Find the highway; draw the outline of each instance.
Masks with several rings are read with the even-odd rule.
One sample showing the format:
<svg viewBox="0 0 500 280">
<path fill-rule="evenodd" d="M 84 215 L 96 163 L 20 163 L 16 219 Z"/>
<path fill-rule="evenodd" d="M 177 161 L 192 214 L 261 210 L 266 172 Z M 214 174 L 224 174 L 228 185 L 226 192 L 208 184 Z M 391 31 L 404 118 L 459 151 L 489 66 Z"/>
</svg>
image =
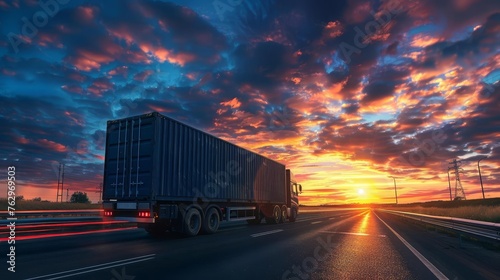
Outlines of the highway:
<svg viewBox="0 0 500 280">
<path fill-rule="evenodd" d="M 390 214 L 368 209 L 333 209 L 316 212 L 305 209 L 295 223 L 250 226 L 245 223 L 222 224 L 220 230 L 215 234 L 188 238 L 173 234 L 157 237 L 151 236 L 141 229 L 131 229 L 64 237 L 23 240 L 16 243 L 16 273 L 8 272 L 6 263 L 0 274 L 0 279 L 189 279 L 500 279 L 500 252 L 483 248 L 426 228 Z M 6 243 L 2 242 L 2 250 L 7 251 Z"/>
</svg>

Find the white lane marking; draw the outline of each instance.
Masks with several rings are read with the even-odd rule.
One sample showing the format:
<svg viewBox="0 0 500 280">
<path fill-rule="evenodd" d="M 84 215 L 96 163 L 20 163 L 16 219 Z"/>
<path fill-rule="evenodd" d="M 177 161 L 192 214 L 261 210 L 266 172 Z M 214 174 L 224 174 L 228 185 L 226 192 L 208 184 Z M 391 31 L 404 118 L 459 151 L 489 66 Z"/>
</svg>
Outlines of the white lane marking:
<svg viewBox="0 0 500 280">
<path fill-rule="evenodd" d="M 375 216 L 392 232 L 393 232 L 396 237 L 418 258 L 436 277 L 438 279 L 443 280 L 447 280 L 450 278 L 448 278 L 437 268 L 419 252 L 409 243 L 400 235 L 393 229 L 374 212 Z"/>
<path fill-rule="evenodd" d="M 276 233 L 281 232 L 284 230 L 282 229 L 278 229 L 276 230 L 268 231 L 254 234 L 250 235 L 250 236 L 254 238 L 257 237 L 263 236 Z"/>
<path fill-rule="evenodd" d="M 105 263 L 97 265 L 90 266 L 82 268 L 65 271 L 36 277 L 25 279 L 27 280 L 31 280 L 50 277 L 49 279 L 58 279 L 92 272 L 110 268 L 123 265 L 144 261 L 154 259 L 155 254 L 149 254 L 151 255 L 146 255 L 122 260 Z M 57 275 L 62 275 L 57 277 L 52 277 Z M 69 274 L 66 273 L 73 273 Z M 63 275 L 61 274 L 67 274 Z"/>
<path fill-rule="evenodd" d="M 313 220 L 323 219 L 323 217 L 318 217 L 320 218 L 313 218 L 303 219 L 299 219 L 295 222 L 304 222 L 308 221 Z"/>
<path fill-rule="evenodd" d="M 312 217 L 314 218 L 309 218 L 297 219 L 296 223 L 297 222 L 302 222 L 314 220 L 323 219 L 328 218 L 326 217 Z M 329 220 L 337 219 L 338 218 L 343 216 L 337 216 L 329 218 Z"/>
<path fill-rule="evenodd" d="M 303 222 L 312 220 L 325 219 L 329 217 L 314 217 L 312 218 L 298 218 L 295 223 Z M 356 214 L 357 215 L 350 216 L 346 218 L 343 219 L 346 219 L 356 217 L 364 214 L 370 210 L 366 210 L 368 211 L 361 212 Z M 328 219 L 333 219 L 342 218 L 347 216 L 349 215 L 338 215 L 340 216 L 335 216 Z"/>
<path fill-rule="evenodd" d="M 314 221 L 316 222 L 311 222 L 311 224 L 318 224 L 324 222 L 322 221 Z"/>
<path fill-rule="evenodd" d="M 377 235 L 364 233 L 354 232 L 346 232 L 328 231 L 319 231 L 324 233 L 341 234 L 348 235 L 365 236 L 369 236 L 380 237 L 385 238 L 387 236 L 385 235 Z"/>
</svg>

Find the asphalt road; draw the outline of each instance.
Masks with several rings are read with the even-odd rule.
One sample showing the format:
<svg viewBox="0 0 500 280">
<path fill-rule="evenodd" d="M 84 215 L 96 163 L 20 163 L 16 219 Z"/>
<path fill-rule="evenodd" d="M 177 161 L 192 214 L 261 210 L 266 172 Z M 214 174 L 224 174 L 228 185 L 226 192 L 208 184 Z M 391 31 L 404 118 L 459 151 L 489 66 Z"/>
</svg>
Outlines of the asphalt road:
<svg viewBox="0 0 500 280">
<path fill-rule="evenodd" d="M 224 224 L 216 234 L 187 238 L 176 235 L 157 237 L 150 236 L 141 229 L 124 230 L 113 232 L 75 236 L 22 241 L 16 244 L 16 273 L 8 272 L 5 260 L 8 248 L 5 242 L 1 244 L 3 268 L 0 272 L 0 279 L 171 279 L 438 279 L 500 279 L 500 252 L 486 249 L 464 242 L 460 243 L 458 239 L 426 228 L 392 215 L 364 209 L 315 212 L 303 212 L 295 223 L 250 226 L 245 223 Z"/>
</svg>

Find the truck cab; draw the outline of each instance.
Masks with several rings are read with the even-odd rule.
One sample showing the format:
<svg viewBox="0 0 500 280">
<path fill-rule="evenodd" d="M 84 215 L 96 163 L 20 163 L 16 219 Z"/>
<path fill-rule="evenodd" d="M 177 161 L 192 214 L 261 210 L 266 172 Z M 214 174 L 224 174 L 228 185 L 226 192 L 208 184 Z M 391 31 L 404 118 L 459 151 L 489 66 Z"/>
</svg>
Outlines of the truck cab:
<svg viewBox="0 0 500 280">
<path fill-rule="evenodd" d="M 287 217 L 288 215 L 290 221 L 293 222 L 295 221 L 299 212 L 299 200 L 298 198 L 300 193 L 302 193 L 302 185 L 297 183 L 293 174 L 290 169 L 286 169 L 286 181 L 288 185 L 287 198 L 287 211 L 288 209 Z"/>
</svg>

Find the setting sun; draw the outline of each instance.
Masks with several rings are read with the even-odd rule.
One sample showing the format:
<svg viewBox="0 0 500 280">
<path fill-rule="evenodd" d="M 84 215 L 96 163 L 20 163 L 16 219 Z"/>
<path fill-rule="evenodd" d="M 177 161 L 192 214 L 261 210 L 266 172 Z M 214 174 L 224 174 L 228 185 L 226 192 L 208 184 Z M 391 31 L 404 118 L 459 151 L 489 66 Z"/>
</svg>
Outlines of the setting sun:
<svg viewBox="0 0 500 280">
<path fill-rule="evenodd" d="M 363 189 L 359 189 L 358 192 L 359 195 L 364 195 L 365 194 L 365 190 Z"/>
</svg>

